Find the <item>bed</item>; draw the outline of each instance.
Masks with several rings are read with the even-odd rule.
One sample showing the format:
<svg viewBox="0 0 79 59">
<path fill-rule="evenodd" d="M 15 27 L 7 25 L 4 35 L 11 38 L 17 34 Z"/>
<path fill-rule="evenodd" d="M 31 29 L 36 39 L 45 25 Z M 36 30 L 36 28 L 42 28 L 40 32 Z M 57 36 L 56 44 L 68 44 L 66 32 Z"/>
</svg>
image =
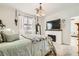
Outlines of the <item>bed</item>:
<svg viewBox="0 0 79 59">
<path fill-rule="evenodd" d="M 34 42 L 33 44 L 32 40 L 28 39 L 30 38 L 27 39 L 26 37 L 20 36 L 20 40 L 15 41 L 11 42 L 5 42 L 0 44 L 0 56 L 45 56 L 50 50 L 50 48 L 47 40 L 45 39 L 41 41 L 37 42 Z"/>
<path fill-rule="evenodd" d="M 53 51 L 55 55 L 55 48 L 53 44 L 53 42 L 51 38 L 40 35 L 33 35 L 35 34 L 31 35 L 28 35 L 24 34 L 26 35 L 22 34 L 17 34 L 13 31 L 11 29 L 11 32 L 8 28 L 8 30 L 4 30 L 0 31 L 0 56 L 45 56 L 48 52 Z"/>
<path fill-rule="evenodd" d="M 13 42 L 9 42 L 1 43 L 0 46 L 0 56 L 26 56 L 24 55 L 30 56 L 31 54 L 31 49 L 32 49 L 31 45 L 31 41 L 27 39 L 21 39 L 23 40 L 18 40 Z"/>
</svg>

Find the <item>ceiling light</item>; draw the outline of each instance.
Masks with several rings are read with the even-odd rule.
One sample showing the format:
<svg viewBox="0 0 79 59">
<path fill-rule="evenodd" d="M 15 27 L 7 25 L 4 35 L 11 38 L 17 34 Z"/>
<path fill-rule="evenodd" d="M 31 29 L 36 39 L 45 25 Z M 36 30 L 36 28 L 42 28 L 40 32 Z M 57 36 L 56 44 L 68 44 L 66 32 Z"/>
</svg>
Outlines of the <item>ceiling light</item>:
<svg viewBox="0 0 79 59">
<path fill-rule="evenodd" d="M 40 16 L 45 16 L 44 11 L 42 5 L 42 4 L 41 2 L 39 8 L 34 9 L 36 10 L 36 16 L 42 17 Z"/>
</svg>

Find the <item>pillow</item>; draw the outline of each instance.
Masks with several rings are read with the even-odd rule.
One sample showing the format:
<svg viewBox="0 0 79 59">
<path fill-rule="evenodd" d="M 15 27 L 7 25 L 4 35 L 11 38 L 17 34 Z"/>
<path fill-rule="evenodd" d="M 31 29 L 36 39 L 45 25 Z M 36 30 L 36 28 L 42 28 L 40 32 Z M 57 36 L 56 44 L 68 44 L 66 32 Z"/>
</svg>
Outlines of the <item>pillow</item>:
<svg viewBox="0 0 79 59">
<path fill-rule="evenodd" d="M 3 40 L 2 39 L 1 32 L 0 35 L 0 44 Z"/>
<path fill-rule="evenodd" d="M 40 41 L 40 40 L 44 40 L 44 36 L 38 35 L 31 35 L 33 34 L 29 35 L 25 35 L 24 34 L 20 35 L 28 39 Z"/>
<path fill-rule="evenodd" d="M 7 42 L 11 42 L 14 41 L 19 40 L 19 35 L 17 34 L 14 34 L 10 35 L 6 35 Z"/>
<path fill-rule="evenodd" d="M 1 35 L 4 43 L 5 42 L 10 42 L 15 41 L 19 39 L 19 35 L 14 33 L 12 30 L 3 30 L 1 33 Z"/>
<path fill-rule="evenodd" d="M 32 39 L 36 36 L 34 35 L 30 35 L 32 34 L 28 35 L 22 34 L 20 35 L 28 39 Z"/>
<path fill-rule="evenodd" d="M 2 30 L 1 32 L 2 42 L 7 42 L 6 36 L 3 32 Z"/>
</svg>

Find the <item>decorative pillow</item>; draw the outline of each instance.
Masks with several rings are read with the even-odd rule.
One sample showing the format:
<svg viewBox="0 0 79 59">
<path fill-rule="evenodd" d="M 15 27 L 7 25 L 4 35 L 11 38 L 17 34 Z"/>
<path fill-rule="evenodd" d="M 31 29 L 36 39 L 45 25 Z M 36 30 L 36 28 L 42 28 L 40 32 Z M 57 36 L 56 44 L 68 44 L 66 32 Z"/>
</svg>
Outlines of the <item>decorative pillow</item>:
<svg viewBox="0 0 79 59">
<path fill-rule="evenodd" d="M 2 30 L 1 32 L 2 42 L 7 42 L 6 36 L 3 32 Z"/>
<path fill-rule="evenodd" d="M 26 37 L 24 38 L 30 39 L 36 41 L 34 40 L 39 41 L 44 40 L 44 37 L 40 35 L 26 35 L 22 34 L 21 36 Z"/>
<path fill-rule="evenodd" d="M 22 36 L 28 39 L 32 39 L 36 36 L 34 35 L 30 35 L 32 34 L 28 35 L 23 34 L 20 36 Z"/>
<path fill-rule="evenodd" d="M 2 39 L 1 33 L 0 36 L 0 44 L 3 40 Z"/>
<path fill-rule="evenodd" d="M 3 30 L 1 33 L 1 35 L 4 43 L 5 42 L 11 42 L 19 39 L 19 35 L 14 33 L 12 30 Z"/>
<path fill-rule="evenodd" d="M 7 42 L 11 42 L 14 41 L 19 40 L 19 35 L 17 34 L 14 34 L 10 35 L 6 35 Z"/>
</svg>

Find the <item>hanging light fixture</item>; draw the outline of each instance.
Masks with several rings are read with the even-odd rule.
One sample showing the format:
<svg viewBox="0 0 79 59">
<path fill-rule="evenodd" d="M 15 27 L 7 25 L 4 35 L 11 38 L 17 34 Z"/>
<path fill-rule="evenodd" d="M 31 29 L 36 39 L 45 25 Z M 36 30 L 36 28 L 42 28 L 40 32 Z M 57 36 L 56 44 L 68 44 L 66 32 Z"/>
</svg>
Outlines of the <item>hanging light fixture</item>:
<svg viewBox="0 0 79 59">
<path fill-rule="evenodd" d="M 36 8 L 36 16 L 42 17 L 40 16 L 45 16 L 44 11 L 42 5 L 42 4 L 41 2 L 39 8 Z"/>
</svg>

